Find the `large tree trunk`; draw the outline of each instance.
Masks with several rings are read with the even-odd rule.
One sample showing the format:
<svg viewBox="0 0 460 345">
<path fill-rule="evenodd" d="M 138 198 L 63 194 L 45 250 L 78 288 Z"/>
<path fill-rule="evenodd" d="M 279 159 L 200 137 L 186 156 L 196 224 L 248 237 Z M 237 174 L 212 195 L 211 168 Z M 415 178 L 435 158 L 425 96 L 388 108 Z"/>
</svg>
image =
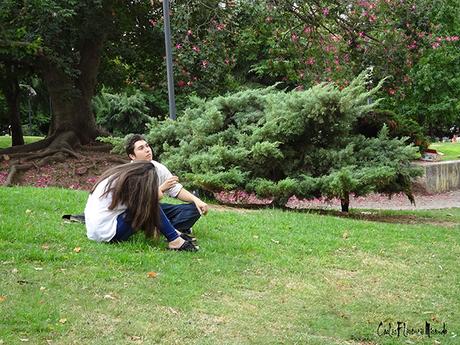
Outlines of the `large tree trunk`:
<svg viewBox="0 0 460 345">
<path fill-rule="evenodd" d="M 52 111 L 52 115 L 51 124 L 49 129 L 48 136 L 55 136 L 65 132 L 73 132 L 76 136 L 80 144 L 87 144 L 93 140 L 98 136 L 99 132 L 97 128 L 91 105 L 91 100 L 94 94 L 97 73 L 99 65 L 102 46 L 102 41 L 98 42 L 91 41 L 82 45 L 81 54 L 81 61 L 79 67 L 79 77 L 73 78 L 58 68 L 45 57 L 41 59 L 40 68 L 42 75 L 51 99 Z"/>
<path fill-rule="evenodd" d="M 51 123 L 48 134 L 49 137 L 58 135 L 64 132 L 74 132 L 82 145 L 94 140 L 98 133 L 96 127 L 95 119 L 91 107 L 91 97 L 87 97 L 78 89 L 70 78 L 66 74 L 47 64 L 42 69 L 43 78 L 47 87 L 51 99 L 52 113 Z"/>
<path fill-rule="evenodd" d="M 24 141 L 22 128 L 20 116 L 20 91 L 19 82 L 17 76 L 18 71 L 16 66 L 12 65 L 6 65 L 6 70 L 4 82 L 2 83 L 3 87 L 3 91 L 7 102 L 8 108 L 8 114 L 11 126 L 12 146 L 24 145 Z"/>
<path fill-rule="evenodd" d="M 347 192 L 346 195 L 340 199 L 341 201 L 341 211 L 344 212 L 349 212 L 349 206 L 350 202 L 349 195 Z"/>
</svg>

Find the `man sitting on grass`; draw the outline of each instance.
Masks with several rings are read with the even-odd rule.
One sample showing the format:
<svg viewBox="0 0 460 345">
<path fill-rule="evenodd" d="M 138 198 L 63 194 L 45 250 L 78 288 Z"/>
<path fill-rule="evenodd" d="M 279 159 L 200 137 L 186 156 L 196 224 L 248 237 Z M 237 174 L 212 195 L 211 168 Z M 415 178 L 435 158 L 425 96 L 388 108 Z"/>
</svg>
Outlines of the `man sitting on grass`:
<svg viewBox="0 0 460 345">
<path fill-rule="evenodd" d="M 160 207 L 173 226 L 182 233 L 189 234 L 192 232 L 192 227 L 199 218 L 201 214 L 206 214 L 208 211 L 208 205 L 197 197 L 185 189 L 179 182 L 178 177 L 173 175 L 164 165 L 154 160 L 150 146 L 142 135 L 135 134 L 127 138 L 125 149 L 128 156 L 132 161 L 150 161 L 155 166 L 159 181 L 159 191 L 160 199 L 164 194 L 188 203 L 173 205 L 175 204 L 160 203 Z"/>
<path fill-rule="evenodd" d="M 143 136 L 139 134 L 135 134 L 127 138 L 125 146 L 125 150 L 129 158 L 135 162 L 149 161 L 154 165 L 158 179 L 159 190 L 158 193 L 160 200 L 164 194 L 183 201 L 187 204 L 176 204 L 160 203 L 160 216 L 165 216 L 167 221 L 177 230 L 191 240 L 195 238 L 186 236 L 192 234 L 192 227 L 200 217 L 208 212 L 208 205 L 196 196 L 185 189 L 179 182 L 178 177 L 173 175 L 164 165 L 152 159 L 153 157 L 151 149 Z M 84 215 L 64 215 L 62 218 L 85 223 Z"/>
</svg>

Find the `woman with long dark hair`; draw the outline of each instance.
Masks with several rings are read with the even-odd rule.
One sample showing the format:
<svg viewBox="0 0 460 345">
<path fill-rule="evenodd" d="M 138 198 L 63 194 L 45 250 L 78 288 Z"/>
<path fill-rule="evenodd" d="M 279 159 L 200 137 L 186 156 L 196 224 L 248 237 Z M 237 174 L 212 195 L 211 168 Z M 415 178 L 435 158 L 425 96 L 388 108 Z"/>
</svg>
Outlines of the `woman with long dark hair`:
<svg viewBox="0 0 460 345">
<path fill-rule="evenodd" d="M 100 242 L 119 242 L 124 241 L 141 228 L 147 237 L 153 237 L 158 236 L 160 231 L 167 238 L 169 249 L 176 250 L 196 251 L 197 247 L 192 242 L 192 238 L 177 231 L 159 211 L 159 193 L 158 178 L 154 165 L 150 162 L 133 162 L 114 167 L 104 172 L 92 189 L 85 208 L 85 218 L 88 238 Z"/>
</svg>

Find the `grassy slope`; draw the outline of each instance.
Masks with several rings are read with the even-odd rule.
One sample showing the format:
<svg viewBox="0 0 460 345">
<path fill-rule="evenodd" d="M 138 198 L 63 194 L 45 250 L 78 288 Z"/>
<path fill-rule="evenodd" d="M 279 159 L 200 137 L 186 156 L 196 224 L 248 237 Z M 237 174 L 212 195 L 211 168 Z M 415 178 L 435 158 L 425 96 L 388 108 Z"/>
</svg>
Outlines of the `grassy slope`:
<svg viewBox="0 0 460 345">
<path fill-rule="evenodd" d="M 434 143 L 430 145 L 430 148 L 433 149 L 437 150 L 439 152 L 443 153 L 442 160 L 456 160 L 460 159 L 460 142 L 458 143 Z"/>
<path fill-rule="evenodd" d="M 78 213 L 83 209 L 87 194 L 71 190 L 0 187 L 0 344 L 24 344 L 21 338 L 35 344 L 92 344 L 281 344 L 400 344 L 407 339 L 376 336 L 378 322 L 407 321 L 411 327 L 422 327 L 426 319 L 437 327 L 445 321 L 450 335 L 434 337 L 444 344 L 458 344 L 450 332 L 460 332 L 459 229 L 419 225 L 386 224 L 275 210 L 243 212 L 212 212 L 194 227 L 202 249 L 197 253 L 166 252 L 164 242 L 147 243 L 140 235 L 131 242 L 117 245 L 98 244 L 86 240 L 84 225 L 63 223 L 59 217 L 65 213 Z M 409 339 L 418 344 L 433 344 L 433 338 L 416 336 Z M 158 272 L 157 278 L 148 278 L 147 272 Z M 458 210 L 453 210 L 453 219 L 460 219 Z M 434 218 L 443 213 L 429 213 Z"/>
<path fill-rule="evenodd" d="M 5 148 L 7 148 L 11 146 L 11 137 L 9 136 L 0 136 L 0 149 Z M 42 137 L 30 136 L 26 136 L 25 135 L 24 140 L 26 144 L 38 141 L 39 140 L 43 139 Z"/>
</svg>

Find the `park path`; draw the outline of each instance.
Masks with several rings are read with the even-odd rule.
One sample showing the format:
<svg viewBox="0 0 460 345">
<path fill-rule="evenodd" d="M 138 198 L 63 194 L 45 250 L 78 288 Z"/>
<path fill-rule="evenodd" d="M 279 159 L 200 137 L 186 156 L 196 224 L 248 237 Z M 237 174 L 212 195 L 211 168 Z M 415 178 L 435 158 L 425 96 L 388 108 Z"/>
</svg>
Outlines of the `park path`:
<svg viewBox="0 0 460 345">
<path fill-rule="evenodd" d="M 416 194 L 415 197 L 416 206 L 412 205 L 406 196 L 402 193 L 393 195 L 391 199 L 384 195 L 376 194 L 372 194 L 365 197 L 350 197 L 350 208 L 369 209 L 402 210 L 412 210 L 439 209 L 460 207 L 460 190 L 459 190 L 435 194 Z M 298 200 L 291 204 L 289 202 L 287 206 L 294 208 L 335 209 L 340 210 L 340 201 L 335 199 L 331 201 L 327 201 L 320 199 L 315 199 L 313 200 Z"/>
</svg>

